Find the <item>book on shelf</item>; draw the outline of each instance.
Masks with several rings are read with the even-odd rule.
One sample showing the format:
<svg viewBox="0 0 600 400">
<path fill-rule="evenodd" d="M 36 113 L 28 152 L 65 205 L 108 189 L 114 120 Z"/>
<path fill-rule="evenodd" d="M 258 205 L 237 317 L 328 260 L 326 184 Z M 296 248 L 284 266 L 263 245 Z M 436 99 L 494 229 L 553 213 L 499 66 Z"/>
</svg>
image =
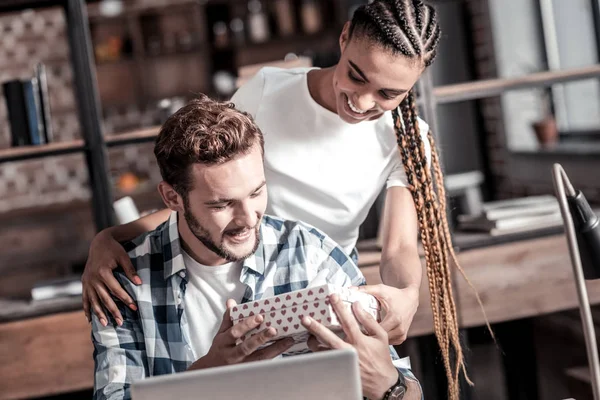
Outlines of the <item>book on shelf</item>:
<svg viewBox="0 0 600 400">
<path fill-rule="evenodd" d="M 43 126 L 40 109 L 40 103 L 37 78 L 33 78 L 22 81 L 23 87 L 26 112 L 27 113 L 30 141 L 32 145 L 38 145 L 45 144 L 44 126 Z"/>
<path fill-rule="evenodd" d="M 45 143 L 50 143 L 53 139 L 53 133 L 51 121 L 51 117 L 49 96 L 46 67 L 43 63 L 38 63 L 35 68 L 35 77 L 37 80 L 38 85 L 39 105 L 40 114 L 43 128 Z"/>
<path fill-rule="evenodd" d="M 23 87 L 23 82 L 20 80 L 11 80 L 3 83 L 3 89 L 8 111 L 8 116 L 11 132 L 11 146 L 15 147 L 18 146 L 31 145 L 31 138 L 29 130 L 29 122 L 26 105 L 25 94 Z"/>
<path fill-rule="evenodd" d="M 66 277 L 57 279 L 42 281 L 39 282 L 34 285 L 31 291 L 31 298 L 35 301 L 40 301 L 64 297 L 77 296 L 82 296 L 82 285 L 80 277 L 75 276 Z"/>
<path fill-rule="evenodd" d="M 11 147 L 34 145 L 40 145 L 48 143 L 52 140 L 52 132 L 46 70 L 44 65 L 40 63 L 35 67 L 34 74 L 32 78 L 21 80 L 17 79 L 8 81 L 3 83 L 3 90 L 7 106 L 11 135 Z"/>
<path fill-rule="evenodd" d="M 458 216 L 458 228 L 465 231 L 471 231 L 486 232 L 493 236 L 505 234 L 533 231 L 543 229 L 557 227 L 562 225 L 562 218 L 557 200 L 554 196 L 533 196 L 529 197 L 497 201 L 484 204 L 482 213 L 478 215 L 462 215 Z"/>
</svg>

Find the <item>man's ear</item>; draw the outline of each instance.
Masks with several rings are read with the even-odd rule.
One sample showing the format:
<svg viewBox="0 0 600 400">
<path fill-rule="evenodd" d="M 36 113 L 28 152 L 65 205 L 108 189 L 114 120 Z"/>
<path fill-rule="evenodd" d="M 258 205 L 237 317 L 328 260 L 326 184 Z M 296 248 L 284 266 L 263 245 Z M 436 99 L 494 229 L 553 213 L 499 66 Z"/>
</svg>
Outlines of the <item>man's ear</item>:
<svg viewBox="0 0 600 400">
<path fill-rule="evenodd" d="M 164 181 L 161 181 L 158 185 L 158 190 L 161 196 L 163 201 L 168 208 L 174 211 L 183 212 L 184 210 L 183 198 L 177 193 L 171 185 Z"/>
<path fill-rule="evenodd" d="M 350 28 L 351 22 L 347 21 L 344 26 L 339 38 L 340 52 L 343 53 L 350 40 Z"/>
</svg>

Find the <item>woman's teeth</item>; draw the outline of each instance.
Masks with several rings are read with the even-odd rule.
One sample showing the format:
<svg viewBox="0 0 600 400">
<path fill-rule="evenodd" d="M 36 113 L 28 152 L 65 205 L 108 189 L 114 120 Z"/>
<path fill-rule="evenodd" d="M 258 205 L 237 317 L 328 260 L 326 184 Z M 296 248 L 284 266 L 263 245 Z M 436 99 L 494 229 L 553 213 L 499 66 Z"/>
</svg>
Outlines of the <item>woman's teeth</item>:
<svg viewBox="0 0 600 400">
<path fill-rule="evenodd" d="M 367 112 L 367 110 L 364 110 L 364 111 L 357 108 L 356 108 L 350 100 L 349 97 L 347 101 L 348 105 L 352 111 L 359 114 L 363 114 Z"/>
</svg>

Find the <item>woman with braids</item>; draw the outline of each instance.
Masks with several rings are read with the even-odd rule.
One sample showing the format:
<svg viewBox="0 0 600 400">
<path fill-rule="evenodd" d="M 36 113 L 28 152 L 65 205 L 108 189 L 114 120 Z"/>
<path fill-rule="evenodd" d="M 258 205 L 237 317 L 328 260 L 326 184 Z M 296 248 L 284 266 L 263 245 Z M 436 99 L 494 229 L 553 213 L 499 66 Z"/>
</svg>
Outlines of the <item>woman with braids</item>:
<svg viewBox="0 0 600 400">
<path fill-rule="evenodd" d="M 418 118 L 412 89 L 422 73 L 434 60 L 440 35 L 435 9 L 419 0 L 376 0 L 358 8 L 340 35 L 341 58 L 335 67 L 323 69 L 314 68 L 289 70 L 264 68 L 235 94 L 232 100 L 237 108 L 252 115 L 264 134 L 265 144 L 264 157 L 269 199 L 267 213 L 287 219 L 304 221 L 323 231 L 354 256 L 359 227 L 382 189 L 387 187 L 383 219 L 383 244 L 380 268 L 383 284 L 359 288 L 374 295 L 381 301 L 386 313 L 381 325 L 387 332 L 390 344 L 399 344 L 404 341 L 417 308 L 422 269 L 417 249 L 419 235 L 423 245 L 436 336 L 440 345 L 449 383 L 449 399 L 458 398 L 458 377 L 464 366 L 451 285 L 450 260 L 454 258 L 445 216 L 445 198 L 443 181 L 432 135 L 426 123 Z M 112 269 L 120 265 L 134 284 L 141 282 L 118 241 L 129 240 L 167 220 L 169 212 L 164 210 L 123 226 L 109 228 L 99 233 L 93 241 L 83 278 L 85 311 L 88 316 L 91 309 L 106 323 L 102 305 L 118 319 L 120 314 L 109 293 L 134 308 L 130 298 L 112 277 Z"/>
</svg>

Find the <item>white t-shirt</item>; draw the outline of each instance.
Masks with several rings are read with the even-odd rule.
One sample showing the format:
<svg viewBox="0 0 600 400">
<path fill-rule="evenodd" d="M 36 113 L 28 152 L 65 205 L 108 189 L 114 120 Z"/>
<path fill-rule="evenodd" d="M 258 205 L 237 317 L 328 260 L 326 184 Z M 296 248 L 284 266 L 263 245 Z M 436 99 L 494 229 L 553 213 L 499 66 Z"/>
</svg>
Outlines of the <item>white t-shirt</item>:
<svg viewBox="0 0 600 400">
<path fill-rule="evenodd" d="M 221 324 L 226 307 L 226 300 L 231 298 L 240 303 L 247 287 L 240 280 L 242 262 L 234 262 L 218 266 L 206 266 L 197 262 L 184 251 L 182 251 L 184 263 L 188 273 L 188 281 L 184 298 L 184 313 L 188 323 L 190 335 L 189 341 L 196 359 L 203 357 L 209 350 Z"/>
<path fill-rule="evenodd" d="M 408 186 L 394 130 L 391 112 L 386 112 L 379 120 L 350 124 L 345 122 L 336 114 L 319 105 L 312 97 L 308 89 L 307 74 L 310 68 L 285 69 L 265 67 L 235 93 L 231 100 L 237 108 L 252 115 L 263 133 L 265 141 L 265 169 L 269 198 L 267 213 L 286 219 L 303 221 L 320 229 L 336 241 L 349 254 L 355 246 L 359 232 L 359 227 L 384 186 Z M 429 127 L 423 120 L 419 120 L 420 133 L 430 161 L 430 147 L 426 137 Z"/>
</svg>

